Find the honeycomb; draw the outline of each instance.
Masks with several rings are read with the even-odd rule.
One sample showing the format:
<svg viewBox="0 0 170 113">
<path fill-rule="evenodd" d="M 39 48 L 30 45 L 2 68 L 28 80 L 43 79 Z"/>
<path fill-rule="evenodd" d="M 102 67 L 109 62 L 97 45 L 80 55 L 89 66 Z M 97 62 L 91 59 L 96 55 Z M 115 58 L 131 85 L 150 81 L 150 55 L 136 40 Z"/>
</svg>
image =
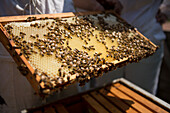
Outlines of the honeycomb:
<svg viewBox="0 0 170 113">
<path fill-rule="evenodd" d="M 51 89 L 55 88 L 60 85 L 67 83 L 71 83 L 77 81 L 83 84 L 91 78 L 99 76 L 106 72 L 116 68 L 117 64 L 121 63 L 125 61 L 132 62 L 136 62 L 145 57 L 152 54 L 156 51 L 156 47 L 149 41 L 139 34 L 135 28 L 117 18 L 115 15 L 103 13 L 103 14 L 88 15 L 84 16 L 79 16 L 64 18 L 55 18 L 51 19 L 47 18 L 44 18 L 37 20 L 36 19 L 25 22 L 12 22 L 5 25 L 6 29 L 11 36 L 10 39 L 12 39 L 16 46 L 20 47 L 22 53 L 26 58 L 30 64 L 40 77 L 42 82 L 45 84 L 45 89 Z"/>
</svg>

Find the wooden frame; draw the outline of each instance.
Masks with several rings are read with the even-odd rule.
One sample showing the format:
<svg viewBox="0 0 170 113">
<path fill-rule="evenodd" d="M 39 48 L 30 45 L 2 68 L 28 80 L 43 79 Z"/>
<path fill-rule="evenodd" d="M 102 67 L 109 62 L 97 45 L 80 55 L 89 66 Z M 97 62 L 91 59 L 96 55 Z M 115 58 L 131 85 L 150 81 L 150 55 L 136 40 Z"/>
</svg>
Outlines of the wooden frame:
<svg viewBox="0 0 170 113">
<path fill-rule="evenodd" d="M 0 41 L 1 41 L 3 45 L 7 50 L 13 58 L 17 64 L 20 71 L 28 80 L 31 84 L 34 89 L 35 89 L 36 93 L 40 95 L 40 96 L 44 96 L 43 92 L 42 94 L 42 89 L 44 88 L 44 84 L 39 84 L 40 78 L 38 75 L 35 75 L 34 69 L 31 67 L 27 60 L 24 56 L 25 55 L 20 55 L 20 49 L 16 48 L 14 42 L 12 40 L 8 40 L 9 35 L 3 26 L 8 23 L 11 22 L 19 22 L 24 21 L 29 17 L 36 17 L 38 19 L 45 17 L 51 18 L 62 17 L 68 17 L 77 16 L 93 14 L 103 13 L 101 12 L 89 12 L 77 13 L 73 13 L 69 12 L 71 13 L 65 13 L 51 14 L 33 15 L 18 16 L 0 17 Z M 117 66 L 120 67 L 124 65 L 128 62 L 128 59 L 127 59 L 125 60 L 124 60 L 117 62 L 116 63 Z M 112 11 L 107 11 L 107 13 L 112 13 L 124 23 L 128 25 L 130 25 L 126 22 L 119 16 Z M 137 31 L 144 39 L 148 41 L 157 49 L 157 46 L 155 45 L 140 33 Z"/>
</svg>

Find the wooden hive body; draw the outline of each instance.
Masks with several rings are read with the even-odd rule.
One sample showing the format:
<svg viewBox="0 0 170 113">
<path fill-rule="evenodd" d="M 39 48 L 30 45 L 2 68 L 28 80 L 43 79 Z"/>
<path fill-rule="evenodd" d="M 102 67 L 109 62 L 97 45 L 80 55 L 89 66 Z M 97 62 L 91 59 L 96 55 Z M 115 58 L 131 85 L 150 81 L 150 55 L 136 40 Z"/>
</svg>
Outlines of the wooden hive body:
<svg viewBox="0 0 170 113">
<path fill-rule="evenodd" d="M 116 79 L 113 83 L 103 87 L 90 91 L 80 94 L 69 97 L 65 99 L 59 100 L 58 101 L 41 106 L 24 110 L 22 111 L 26 111 L 29 113 L 45 113 L 43 112 L 50 113 L 100 113 L 108 113 L 112 112 L 117 113 L 125 113 L 123 112 L 132 113 L 145 112 L 149 113 L 151 112 L 164 113 L 168 113 L 170 110 L 170 105 L 147 92 L 135 85 L 126 80 L 126 79 Z"/>
</svg>

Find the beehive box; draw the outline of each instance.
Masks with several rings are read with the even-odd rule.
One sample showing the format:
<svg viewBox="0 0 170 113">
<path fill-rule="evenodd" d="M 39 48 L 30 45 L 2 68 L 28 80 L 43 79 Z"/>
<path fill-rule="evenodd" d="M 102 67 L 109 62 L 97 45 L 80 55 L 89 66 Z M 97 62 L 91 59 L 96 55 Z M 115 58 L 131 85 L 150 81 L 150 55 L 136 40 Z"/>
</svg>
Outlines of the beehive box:
<svg viewBox="0 0 170 113">
<path fill-rule="evenodd" d="M 90 78 L 95 77 L 101 76 L 105 72 L 110 71 L 126 64 L 129 62 L 137 62 L 141 59 L 149 56 L 153 54 L 156 50 L 158 46 L 155 45 L 145 37 L 137 31 L 138 30 L 127 23 L 122 19 L 111 11 L 107 11 L 105 12 L 97 12 L 79 13 L 75 14 L 71 13 L 54 14 L 44 15 L 24 16 L 8 17 L 0 17 L 1 23 L 2 23 L 0 27 L 1 42 L 11 55 L 14 59 L 17 64 L 18 64 L 18 68 L 23 75 L 26 76 L 29 81 L 37 93 L 41 95 L 49 94 L 77 81 L 82 85 L 90 80 Z"/>
<path fill-rule="evenodd" d="M 100 88 L 80 94 L 52 103 L 46 105 L 21 111 L 24 113 L 108 113 L 112 112 L 117 113 L 136 113 L 140 112 L 145 113 L 154 113 L 152 112 L 161 113 L 168 113 L 170 110 L 170 105 L 162 100 L 145 91 L 137 86 L 126 80 L 126 79 L 121 78 L 116 80 L 111 84 L 104 87 Z"/>
</svg>

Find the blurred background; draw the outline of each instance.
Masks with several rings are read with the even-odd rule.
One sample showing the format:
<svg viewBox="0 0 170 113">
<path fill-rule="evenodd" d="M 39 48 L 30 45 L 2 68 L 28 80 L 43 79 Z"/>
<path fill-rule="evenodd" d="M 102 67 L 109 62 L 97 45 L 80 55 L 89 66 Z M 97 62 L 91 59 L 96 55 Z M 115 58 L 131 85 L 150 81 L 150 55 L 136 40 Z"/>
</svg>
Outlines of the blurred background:
<svg viewBox="0 0 170 113">
<path fill-rule="evenodd" d="M 167 17 L 167 21 L 162 25 L 164 33 L 165 33 L 167 38 L 166 37 L 164 48 L 164 56 L 161 69 L 159 83 L 158 88 L 158 92 L 156 96 L 157 96 L 167 102 L 170 103 L 170 0 L 164 0 L 161 6 L 160 7 L 161 12 L 165 14 Z"/>
</svg>

